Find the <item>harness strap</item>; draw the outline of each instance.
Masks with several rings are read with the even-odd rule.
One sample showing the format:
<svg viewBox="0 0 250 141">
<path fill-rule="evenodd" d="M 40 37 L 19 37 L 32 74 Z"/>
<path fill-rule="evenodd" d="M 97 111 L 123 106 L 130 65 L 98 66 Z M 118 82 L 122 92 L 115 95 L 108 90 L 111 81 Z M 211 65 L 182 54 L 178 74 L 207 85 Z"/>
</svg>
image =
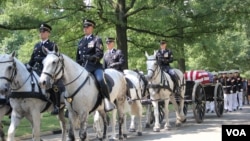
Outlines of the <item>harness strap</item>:
<svg viewBox="0 0 250 141">
<path fill-rule="evenodd" d="M 47 98 L 45 96 L 38 92 L 11 92 L 11 95 L 10 93 L 9 98 L 36 98 L 40 99 L 44 101 L 47 101 Z"/>
<path fill-rule="evenodd" d="M 73 94 L 68 97 L 64 96 L 64 97 L 67 101 L 68 102 L 71 104 L 72 104 L 73 98 L 79 91 L 84 85 L 86 83 L 90 76 L 90 75 L 89 73 L 87 77 L 83 82 L 76 90 Z"/>
</svg>

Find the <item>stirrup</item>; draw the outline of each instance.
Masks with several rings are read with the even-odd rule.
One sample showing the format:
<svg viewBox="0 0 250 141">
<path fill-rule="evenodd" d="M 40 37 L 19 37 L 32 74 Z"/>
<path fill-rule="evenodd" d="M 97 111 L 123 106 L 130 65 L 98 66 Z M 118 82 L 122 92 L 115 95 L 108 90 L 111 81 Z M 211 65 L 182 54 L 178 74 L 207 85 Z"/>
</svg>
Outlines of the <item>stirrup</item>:
<svg viewBox="0 0 250 141">
<path fill-rule="evenodd" d="M 107 112 L 111 111 L 117 107 L 106 98 L 104 100 L 104 108 L 105 112 Z"/>
</svg>

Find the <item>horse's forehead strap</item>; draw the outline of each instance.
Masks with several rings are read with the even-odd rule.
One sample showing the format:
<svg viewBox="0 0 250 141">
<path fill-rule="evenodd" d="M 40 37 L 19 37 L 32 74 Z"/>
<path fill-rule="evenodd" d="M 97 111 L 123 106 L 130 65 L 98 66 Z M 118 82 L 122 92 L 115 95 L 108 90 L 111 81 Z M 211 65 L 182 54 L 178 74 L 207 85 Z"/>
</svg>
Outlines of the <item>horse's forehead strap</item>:
<svg viewBox="0 0 250 141">
<path fill-rule="evenodd" d="M 14 62 L 14 59 L 6 61 L 0 61 L 0 63 L 3 63 Z"/>
<path fill-rule="evenodd" d="M 149 59 L 146 60 L 148 61 L 155 61 L 157 59 L 153 58 L 149 58 Z"/>
</svg>

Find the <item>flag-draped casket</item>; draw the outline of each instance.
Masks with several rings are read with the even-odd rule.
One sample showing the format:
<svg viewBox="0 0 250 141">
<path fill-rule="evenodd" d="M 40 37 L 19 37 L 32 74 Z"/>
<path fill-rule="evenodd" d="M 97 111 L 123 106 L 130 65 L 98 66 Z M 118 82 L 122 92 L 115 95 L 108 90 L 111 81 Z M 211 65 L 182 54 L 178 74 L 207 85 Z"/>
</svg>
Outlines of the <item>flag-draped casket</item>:
<svg viewBox="0 0 250 141">
<path fill-rule="evenodd" d="M 202 84 L 212 83 L 213 81 L 213 74 L 210 72 L 203 70 L 192 70 L 190 71 L 186 71 L 185 73 L 185 77 L 186 81 L 191 81 L 200 82 Z"/>
</svg>

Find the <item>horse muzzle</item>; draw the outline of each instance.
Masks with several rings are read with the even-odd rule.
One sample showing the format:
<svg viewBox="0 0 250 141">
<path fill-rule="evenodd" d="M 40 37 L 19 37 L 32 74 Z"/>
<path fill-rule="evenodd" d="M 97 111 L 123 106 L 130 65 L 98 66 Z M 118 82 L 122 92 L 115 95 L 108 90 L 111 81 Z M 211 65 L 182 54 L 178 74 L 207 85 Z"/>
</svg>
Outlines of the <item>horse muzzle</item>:
<svg viewBox="0 0 250 141">
<path fill-rule="evenodd" d="M 0 95 L 9 95 L 10 93 L 10 85 L 8 84 L 4 84 L 0 86 Z"/>
<path fill-rule="evenodd" d="M 43 88 L 48 89 L 52 88 L 53 81 L 52 83 L 53 80 L 48 79 L 42 80 L 40 78 L 39 83 L 40 87 Z"/>
</svg>

